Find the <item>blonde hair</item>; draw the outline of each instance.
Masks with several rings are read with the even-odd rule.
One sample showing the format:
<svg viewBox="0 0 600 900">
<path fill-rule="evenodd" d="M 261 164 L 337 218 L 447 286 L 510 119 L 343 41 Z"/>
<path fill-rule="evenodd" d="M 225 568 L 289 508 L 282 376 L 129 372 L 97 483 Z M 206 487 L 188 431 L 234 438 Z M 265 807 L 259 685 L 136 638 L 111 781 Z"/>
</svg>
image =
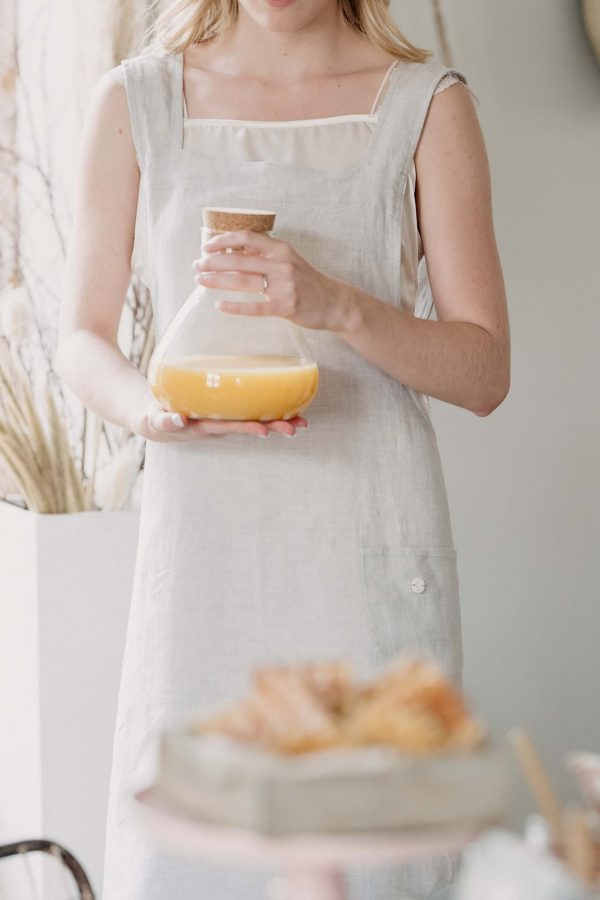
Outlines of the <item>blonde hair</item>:
<svg viewBox="0 0 600 900">
<path fill-rule="evenodd" d="M 236 21 L 238 12 L 238 0 L 177 0 L 158 16 L 146 33 L 144 52 L 163 52 L 174 54 L 182 52 L 192 43 L 204 41 L 222 35 Z M 424 62 L 432 55 L 432 51 L 416 47 L 405 36 L 397 26 L 389 10 L 389 0 L 338 0 L 339 7 L 347 23 L 381 49 L 403 61 Z M 157 8 L 161 0 L 155 0 L 153 6 Z"/>
</svg>

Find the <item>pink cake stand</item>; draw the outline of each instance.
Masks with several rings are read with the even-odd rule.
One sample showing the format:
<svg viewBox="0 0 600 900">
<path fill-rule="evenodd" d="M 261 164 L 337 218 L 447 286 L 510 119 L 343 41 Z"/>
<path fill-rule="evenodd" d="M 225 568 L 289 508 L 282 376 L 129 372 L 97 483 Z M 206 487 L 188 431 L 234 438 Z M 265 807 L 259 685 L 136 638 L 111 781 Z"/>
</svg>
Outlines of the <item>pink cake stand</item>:
<svg viewBox="0 0 600 900">
<path fill-rule="evenodd" d="M 160 801 L 153 789 L 149 788 L 136 795 L 134 807 L 142 827 L 164 849 L 190 857 L 206 858 L 220 862 L 282 868 L 283 875 L 269 885 L 269 898 L 277 900 L 344 900 L 344 870 L 346 866 L 376 867 L 380 865 L 401 864 L 421 858 L 446 853 L 458 855 L 463 848 L 481 830 L 481 826 L 461 826 L 363 834 L 315 834 L 269 837 L 254 831 L 202 822 L 175 813 Z"/>
</svg>

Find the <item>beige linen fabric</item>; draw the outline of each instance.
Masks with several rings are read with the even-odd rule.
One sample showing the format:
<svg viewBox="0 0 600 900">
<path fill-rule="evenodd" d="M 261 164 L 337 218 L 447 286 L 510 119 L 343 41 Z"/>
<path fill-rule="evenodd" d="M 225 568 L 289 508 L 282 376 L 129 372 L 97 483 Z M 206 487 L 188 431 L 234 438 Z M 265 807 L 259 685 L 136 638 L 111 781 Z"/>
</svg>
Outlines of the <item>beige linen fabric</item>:
<svg viewBox="0 0 600 900">
<path fill-rule="evenodd" d="M 331 171 L 358 163 L 366 149 L 377 120 L 377 105 L 388 81 L 389 69 L 383 79 L 370 112 L 366 114 L 345 115 L 283 122 L 268 121 L 189 118 L 184 97 L 184 146 L 207 154 L 237 161 L 247 160 L 286 161 Z M 428 317 L 431 313 L 431 300 L 426 295 L 424 306 L 418 303 L 419 268 L 423 255 L 422 241 L 418 228 L 415 192 L 416 174 L 415 162 L 411 160 L 403 212 L 400 254 L 402 271 L 400 307 L 419 317 Z M 145 244 L 142 196 L 136 224 L 136 230 L 132 259 L 132 268 L 143 280 L 147 265 L 143 257 Z M 464 80 L 462 76 L 451 70 L 437 86 L 433 94 L 437 94 L 456 83 Z M 469 87 L 475 106 L 480 103 Z M 121 77 L 124 83 L 124 71 L 121 66 Z"/>
<path fill-rule="evenodd" d="M 132 820 L 129 793 L 154 779 L 159 729 L 186 714 L 233 700 L 246 691 L 249 671 L 255 664 L 327 658 L 352 659 L 361 678 L 376 674 L 402 649 L 412 649 L 434 659 L 459 681 L 462 665 L 457 568 L 443 474 L 426 399 L 369 363 L 332 332 L 302 329 L 321 371 L 320 390 L 307 415 L 310 424 L 293 440 L 236 435 L 186 444 L 148 443 L 137 561 L 119 700 L 107 832 L 104 900 L 265 900 L 267 872 L 179 859 L 156 848 Z M 133 134 L 141 172 L 145 274 L 151 291 L 159 339 L 193 287 L 191 261 L 198 253 L 203 205 L 276 209 L 276 232 L 321 271 L 354 284 L 395 307 L 402 304 L 401 236 L 413 155 L 434 90 L 449 72 L 466 77 L 434 60 L 394 66 L 361 158 L 332 172 L 289 160 L 229 159 L 190 145 L 184 138 L 181 54 L 138 56 L 123 62 Z M 350 900 L 395 900 L 405 891 L 424 898 L 449 881 L 454 867 L 446 858 L 405 868 L 348 873 Z M 423 257 L 415 312 L 427 313 L 432 301 Z"/>
</svg>

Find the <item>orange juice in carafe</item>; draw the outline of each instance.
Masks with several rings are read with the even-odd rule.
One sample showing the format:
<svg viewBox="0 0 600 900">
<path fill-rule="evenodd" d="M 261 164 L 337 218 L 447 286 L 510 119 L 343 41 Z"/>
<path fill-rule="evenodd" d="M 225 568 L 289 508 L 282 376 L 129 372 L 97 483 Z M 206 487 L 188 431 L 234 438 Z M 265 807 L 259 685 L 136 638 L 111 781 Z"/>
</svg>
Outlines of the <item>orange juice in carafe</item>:
<svg viewBox="0 0 600 900">
<path fill-rule="evenodd" d="M 183 304 L 158 343 L 149 365 L 148 380 L 151 390 L 165 409 L 193 418 L 269 421 L 276 419 L 290 419 L 306 410 L 316 395 L 319 383 L 319 372 L 302 329 L 282 316 L 229 314 L 217 308 L 217 301 L 225 299 L 239 303 L 269 303 L 268 292 L 260 289 L 262 275 L 256 274 L 257 293 L 209 288 L 203 285 L 196 287 Z M 202 244 L 215 235 L 223 232 L 244 229 L 271 234 L 276 214 L 259 210 L 203 208 Z M 260 274 L 260 258 L 256 267 Z"/>
<path fill-rule="evenodd" d="M 181 413 L 191 418 L 209 418 L 265 421 L 292 418 L 305 410 L 315 396 L 318 386 L 318 370 L 315 362 L 296 357 L 257 355 L 251 356 L 199 355 L 176 359 L 157 368 L 151 387 L 154 394 L 169 410 Z"/>
</svg>

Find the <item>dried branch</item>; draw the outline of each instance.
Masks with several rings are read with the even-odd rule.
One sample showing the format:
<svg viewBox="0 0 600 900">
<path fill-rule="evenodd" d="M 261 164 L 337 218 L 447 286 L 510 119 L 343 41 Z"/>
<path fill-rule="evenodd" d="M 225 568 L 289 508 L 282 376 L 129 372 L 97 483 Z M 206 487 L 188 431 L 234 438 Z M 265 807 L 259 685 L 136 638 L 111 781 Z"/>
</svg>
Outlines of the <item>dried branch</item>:
<svg viewBox="0 0 600 900">
<path fill-rule="evenodd" d="M 107 458 L 114 460 L 132 435 L 94 417 L 92 427 L 89 413 L 64 394 L 60 381 L 54 376 L 53 365 L 57 311 L 61 301 L 59 278 L 67 254 L 67 238 L 72 222 L 65 184 L 60 182 L 53 141 L 51 82 L 45 78 L 54 4 L 47 0 L 36 14 L 36 30 L 42 40 L 35 53 L 15 38 L 11 62 L 11 91 L 20 117 L 19 128 L 0 133 L 0 162 L 16 186 L 25 205 L 19 210 L 7 203 L 0 213 L 0 234 L 7 247 L 15 246 L 14 283 L 24 288 L 34 316 L 28 344 L 11 339 L 0 346 L 0 458 L 29 508 L 41 512 L 65 512 L 92 508 L 97 467 Z M 108 56 L 103 55 L 100 67 L 112 59 L 114 66 L 138 50 L 138 40 L 146 25 L 154 0 L 109 0 L 108 6 L 98 11 L 101 32 L 108 25 Z M 132 317 L 123 324 L 123 332 L 129 345 L 122 350 L 144 375 L 155 343 L 149 291 L 136 276 L 132 276 L 123 315 Z M 46 258 L 41 262 L 27 232 L 21 229 L 21 218 L 28 227 L 47 226 Z M 135 458 L 130 454 L 120 468 L 135 469 Z M 85 19 L 92 8 L 77 6 Z M 40 101 L 41 117 L 34 113 Z M 104 466 L 105 480 L 111 470 Z"/>
<path fill-rule="evenodd" d="M 10 350 L 6 339 L 0 339 L 0 456 L 19 487 L 29 509 L 42 513 L 59 513 L 72 512 L 86 509 L 82 480 L 71 451 L 63 419 L 60 415 L 51 388 L 46 388 L 44 405 L 37 402 L 28 376 Z"/>
</svg>

